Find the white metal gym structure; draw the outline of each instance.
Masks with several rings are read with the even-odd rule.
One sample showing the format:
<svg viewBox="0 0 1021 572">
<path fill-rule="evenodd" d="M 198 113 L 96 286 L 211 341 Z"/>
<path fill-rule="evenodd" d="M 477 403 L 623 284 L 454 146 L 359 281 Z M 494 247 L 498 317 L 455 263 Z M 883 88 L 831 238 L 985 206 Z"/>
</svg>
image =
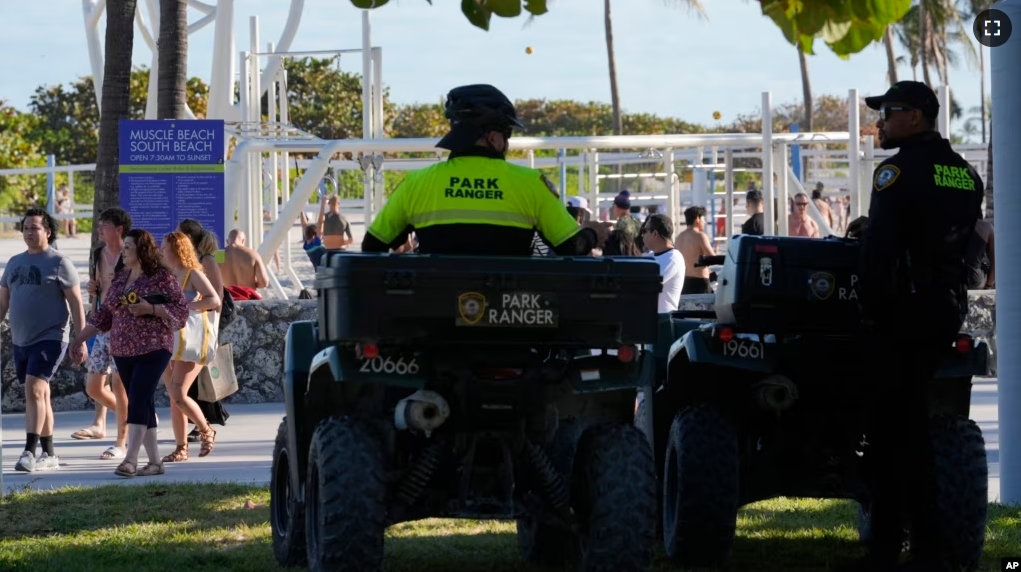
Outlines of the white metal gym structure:
<svg viewBox="0 0 1021 572">
<path fill-rule="evenodd" d="M 275 48 L 260 52 L 257 20 L 253 18 L 250 50 L 237 54 L 233 22 L 234 0 L 218 0 L 216 6 L 190 0 L 188 4 L 207 15 L 189 27 L 190 33 L 215 21 L 215 34 L 209 117 L 226 119 L 238 144 L 227 166 L 226 221 L 233 221 L 235 209 L 239 214 L 236 226 L 245 231 L 266 262 L 280 246 L 330 169 L 357 169 L 363 171 L 365 225 L 383 203 L 383 169 L 397 170 L 423 167 L 431 161 L 384 159 L 385 153 L 436 152 L 434 139 L 383 139 L 381 107 L 381 49 L 372 47 L 368 11 L 363 11 L 363 37 L 360 51 L 363 61 L 364 113 L 363 140 L 324 141 L 288 126 L 286 92 L 280 57 L 300 56 L 302 52 L 288 53 L 295 38 L 305 2 L 292 0 L 285 29 Z M 770 176 L 762 176 L 766 233 L 786 234 L 786 217 L 779 217 L 780 229 L 773 228 L 773 198 L 804 191 L 789 165 L 788 152 L 792 143 L 806 148 L 817 144 L 846 143 L 852 218 L 867 212 L 872 169 L 877 158 L 871 137 L 849 136 L 860 132 L 859 105 L 849 105 L 848 131 L 832 133 L 771 133 L 771 95 L 762 93 L 763 131 L 759 134 L 666 135 L 511 139 L 511 148 L 530 151 L 545 149 L 561 150 L 556 160 L 538 159 L 530 153 L 526 163 L 538 167 L 572 165 L 588 175 L 579 177 L 579 195 L 586 195 L 593 206 L 612 198 L 598 193 L 598 165 L 629 162 L 661 163 L 672 219 L 679 220 L 679 185 L 675 172 L 677 162 L 687 162 L 687 168 L 724 170 L 727 206 L 733 204 L 733 158 L 748 153 L 761 155 L 764 172 L 777 174 L 777 189 Z M 992 100 L 997 112 L 993 120 L 995 149 L 996 209 L 1004 220 L 1021 211 L 1021 177 L 1021 100 L 1016 97 L 1021 85 L 1021 34 L 991 51 Z M 1011 350 L 1021 346 L 1021 296 L 999 297 L 997 326 L 999 383 L 999 432 L 1001 500 L 1006 503 L 1021 502 L 1021 417 L 1015 414 L 1021 407 L 1021 353 Z M 1021 290 L 1021 226 L 1002 223 L 996 226 L 998 290 L 1008 292 Z M 103 63 L 98 27 L 106 0 L 82 0 L 97 97 L 101 94 Z M 145 43 L 154 49 L 154 30 L 158 30 L 158 0 L 141 0 L 137 18 Z M 289 166 L 289 153 L 314 154 L 292 194 L 287 176 L 276 182 L 278 166 Z M 264 187 L 269 189 L 270 205 L 275 203 L 279 186 L 284 209 L 269 209 L 274 222 L 263 240 Z M 266 93 L 279 104 L 267 122 L 261 121 L 252 102 Z M 949 121 L 948 87 L 937 90 L 942 103 L 939 130 L 947 137 Z M 995 7 L 1021 23 L 1021 0 L 1001 0 Z M 241 100 L 234 103 L 232 92 L 236 63 L 241 70 Z M 155 81 L 151 81 L 147 117 L 155 116 Z M 598 152 L 609 149 L 630 149 L 636 152 L 610 158 Z M 289 261 L 289 249 L 283 249 L 289 275 L 300 285 Z M 728 208 L 726 236 L 733 234 L 733 219 Z M 153 26 L 147 28 L 141 5 L 147 6 Z M 351 153 L 353 161 L 335 160 L 337 153 Z M 857 89 L 848 92 L 849 102 L 859 102 Z M 152 78 L 156 78 L 157 56 L 153 54 Z M 814 206 L 810 206 L 816 222 L 823 222 Z M 566 150 L 581 151 L 569 157 Z"/>
</svg>

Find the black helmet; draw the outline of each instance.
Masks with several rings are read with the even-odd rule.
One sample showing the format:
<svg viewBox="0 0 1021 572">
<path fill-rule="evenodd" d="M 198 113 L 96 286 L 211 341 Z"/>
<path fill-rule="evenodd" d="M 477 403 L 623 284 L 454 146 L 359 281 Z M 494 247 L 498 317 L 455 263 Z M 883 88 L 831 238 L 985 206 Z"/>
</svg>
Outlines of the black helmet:
<svg viewBox="0 0 1021 572">
<path fill-rule="evenodd" d="M 520 128 L 524 126 L 517 117 L 513 104 L 499 89 L 487 84 L 475 84 L 454 88 L 448 93 L 445 105 L 445 116 L 451 123 L 451 131 L 438 143 L 437 147 L 458 151 L 471 146 L 485 131 L 494 130 L 509 133 L 514 126 Z"/>
</svg>

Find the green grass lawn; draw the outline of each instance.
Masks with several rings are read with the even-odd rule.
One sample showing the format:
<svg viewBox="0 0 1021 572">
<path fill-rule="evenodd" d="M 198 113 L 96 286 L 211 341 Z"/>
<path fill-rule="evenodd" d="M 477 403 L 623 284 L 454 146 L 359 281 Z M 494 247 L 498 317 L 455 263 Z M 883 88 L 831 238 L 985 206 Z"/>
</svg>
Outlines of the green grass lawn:
<svg viewBox="0 0 1021 572">
<path fill-rule="evenodd" d="M 267 489 L 231 484 L 162 484 L 155 482 L 141 486 L 108 486 L 97 488 L 73 488 L 44 492 L 15 492 L 0 500 L 0 571 L 61 572 L 127 570 L 134 572 L 167 571 L 238 571 L 251 572 L 279 570 L 272 554 Z M 862 553 L 854 526 L 854 505 L 849 502 L 781 499 L 748 506 L 741 512 L 733 570 L 824 571 Z M 528 570 L 519 560 L 513 522 L 432 519 L 395 526 L 388 533 L 386 558 L 388 571 L 493 572 Z M 1021 510 L 991 504 L 984 570 L 999 570 L 1000 556 L 1021 556 Z M 672 570 L 661 559 L 657 569 Z"/>
</svg>

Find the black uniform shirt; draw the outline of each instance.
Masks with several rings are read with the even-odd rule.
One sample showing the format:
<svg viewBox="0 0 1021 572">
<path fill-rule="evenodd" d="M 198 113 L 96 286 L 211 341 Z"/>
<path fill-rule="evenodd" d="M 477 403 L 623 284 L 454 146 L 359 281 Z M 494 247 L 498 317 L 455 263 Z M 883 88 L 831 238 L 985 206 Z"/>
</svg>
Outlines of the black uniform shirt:
<svg viewBox="0 0 1021 572">
<path fill-rule="evenodd" d="M 906 301 L 924 309 L 932 327 L 959 329 L 967 310 L 967 295 L 964 257 L 965 247 L 981 214 L 984 187 L 981 178 L 972 166 L 952 148 L 948 141 L 935 132 L 928 132 L 906 139 L 897 153 L 880 164 L 874 173 L 867 231 L 863 243 L 862 303 L 868 315 L 878 321 L 895 320 L 898 308 Z"/>
</svg>

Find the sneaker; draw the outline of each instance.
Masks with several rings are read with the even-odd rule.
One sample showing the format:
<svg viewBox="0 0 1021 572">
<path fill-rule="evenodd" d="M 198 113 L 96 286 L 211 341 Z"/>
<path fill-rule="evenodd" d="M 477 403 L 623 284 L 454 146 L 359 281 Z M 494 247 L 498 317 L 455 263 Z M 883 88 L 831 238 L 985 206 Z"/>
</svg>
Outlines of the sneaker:
<svg viewBox="0 0 1021 572">
<path fill-rule="evenodd" d="M 50 456 L 44 452 L 35 460 L 35 471 L 53 471 L 59 469 L 59 459 L 56 455 Z"/>
<path fill-rule="evenodd" d="M 25 450 L 22 454 L 15 466 L 15 470 L 25 472 L 34 472 L 36 468 L 36 459 L 33 452 Z"/>
</svg>

